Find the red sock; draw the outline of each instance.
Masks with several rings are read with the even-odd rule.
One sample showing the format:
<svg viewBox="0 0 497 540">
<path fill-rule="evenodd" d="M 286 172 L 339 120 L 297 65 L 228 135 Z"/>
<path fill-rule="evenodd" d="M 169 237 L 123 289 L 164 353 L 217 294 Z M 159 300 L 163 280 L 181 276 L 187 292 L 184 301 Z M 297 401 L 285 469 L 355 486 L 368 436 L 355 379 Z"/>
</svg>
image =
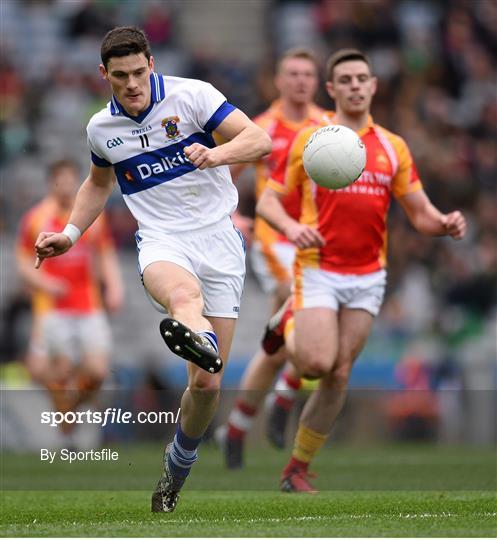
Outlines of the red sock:
<svg viewBox="0 0 497 540">
<path fill-rule="evenodd" d="M 228 423 L 228 438 L 236 440 L 243 440 L 246 434 L 250 429 L 257 411 L 256 407 L 249 405 L 238 399 L 229 416 Z"/>
<path fill-rule="evenodd" d="M 301 386 L 301 381 L 300 377 L 295 377 L 286 372 L 278 379 L 275 389 L 276 397 L 275 404 L 280 407 L 288 411 L 291 409 L 295 401 L 297 393 Z"/>
</svg>

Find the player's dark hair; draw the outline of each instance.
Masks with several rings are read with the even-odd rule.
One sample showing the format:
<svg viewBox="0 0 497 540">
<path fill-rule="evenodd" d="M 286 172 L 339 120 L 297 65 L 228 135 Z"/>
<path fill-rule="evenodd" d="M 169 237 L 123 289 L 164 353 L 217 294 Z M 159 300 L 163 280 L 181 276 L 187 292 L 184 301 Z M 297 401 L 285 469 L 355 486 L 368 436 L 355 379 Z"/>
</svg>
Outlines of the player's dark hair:
<svg viewBox="0 0 497 540">
<path fill-rule="evenodd" d="M 318 59 L 315 53 L 310 49 L 303 47 L 296 47 L 288 50 L 280 57 L 277 63 L 276 70 L 278 72 L 282 65 L 285 60 L 295 58 L 308 60 L 314 64 L 317 70 L 321 69 L 320 68 Z"/>
<path fill-rule="evenodd" d="M 47 177 L 50 182 L 58 172 L 63 169 L 71 169 L 79 175 L 79 168 L 75 161 L 71 159 L 63 159 L 57 160 L 53 162 L 48 166 L 47 173 Z"/>
<path fill-rule="evenodd" d="M 143 53 L 149 62 L 151 55 L 150 45 L 144 31 L 137 27 L 133 26 L 123 26 L 117 27 L 109 31 L 105 36 L 102 42 L 101 49 L 101 57 L 102 63 L 106 70 L 109 59 L 113 57 L 122 57 L 130 55 Z"/>
<path fill-rule="evenodd" d="M 366 54 L 357 49 L 348 48 L 350 49 L 341 49 L 331 55 L 327 61 L 326 66 L 326 81 L 332 81 L 334 73 L 334 68 L 341 63 L 346 61 L 359 60 L 365 62 L 371 69 L 371 64 L 369 59 Z"/>
</svg>

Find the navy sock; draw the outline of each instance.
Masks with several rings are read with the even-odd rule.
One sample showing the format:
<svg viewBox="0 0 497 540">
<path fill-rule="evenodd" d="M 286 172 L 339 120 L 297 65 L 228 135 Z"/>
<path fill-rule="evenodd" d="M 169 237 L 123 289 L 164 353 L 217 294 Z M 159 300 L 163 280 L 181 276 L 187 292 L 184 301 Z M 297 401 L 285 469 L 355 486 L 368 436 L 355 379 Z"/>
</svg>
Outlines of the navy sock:
<svg viewBox="0 0 497 540">
<path fill-rule="evenodd" d="M 174 475 L 186 478 L 188 475 L 192 466 L 197 459 L 197 449 L 201 441 L 201 438 L 192 438 L 185 435 L 181 429 L 181 426 L 178 424 L 171 451 L 168 457 L 168 466 L 173 475 Z"/>
</svg>

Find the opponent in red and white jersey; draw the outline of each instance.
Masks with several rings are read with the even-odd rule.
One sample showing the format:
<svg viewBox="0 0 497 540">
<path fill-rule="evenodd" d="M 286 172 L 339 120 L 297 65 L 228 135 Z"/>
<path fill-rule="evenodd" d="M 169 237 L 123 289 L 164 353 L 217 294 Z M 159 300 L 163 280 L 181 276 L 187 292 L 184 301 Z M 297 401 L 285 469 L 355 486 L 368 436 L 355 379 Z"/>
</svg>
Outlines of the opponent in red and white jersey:
<svg viewBox="0 0 497 540">
<path fill-rule="evenodd" d="M 310 136 L 317 128 L 304 129 L 296 137 L 288 158 L 288 165 L 284 173 L 275 174 L 268 184 L 274 190 L 285 193 L 291 193 L 297 190 L 302 200 L 300 222 L 317 228 L 325 240 L 325 244 L 298 251 L 298 266 L 316 267 L 343 274 L 364 274 L 376 271 L 386 266 L 387 234 L 386 227 L 387 215 L 392 195 L 397 198 L 423 189 L 409 150 L 404 140 L 377 124 L 369 116 L 367 126 L 357 132 L 366 146 L 367 158 L 365 169 L 359 179 L 348 187 L 338 190 L 331 190 L 318 186 L 307 175 L 303 167 L 302 158 L 304 146 Z"/>
<path fill-rule="evenodd" d="M 33 319 L 30 349 L 25 360 L 32 379 L 47 388 L 57 409 L 63 412 L 73 410 L 99 388 L 107 374 L 111 344 L 111 331 L 104 308 L 113 311 L 119 309 L 122 303 L 123 289 L 113 241 L 105 218 L 102 214 L 86 232 L 72 250 L 57 258 L 47 258 L 42 269 L 36 270 L 34 245 L 41 230 L 55 232 L 64 230 L 78 186 L 79 174 L 75 163 L 69 160 L 62 160 L 54 163 L 49 167 L 48 182 L 48 193 L 45 198 L 25 214 L 21 221 L 16 253 L 18 271 L 31 290 Z"/>
<path fill-rule="evenodd" d="M 344 402 L 352 366 L 365 344 L 382 303 L 386 282 L 387 213 L 392 195 L 397 199 L 415 228 L 422 234 L 433 236 L 449 235 L 456 239 L 462 238 L 466 227 L 464 218 L 459 211 L 443 214 L 432 205 L 423 189 L 407 146 L 402 138 L 373 123 L 369 113 L 378 82 L 371 72 L 369 60 L 360 50 L 344 49 L 331 56 L 328 62 L 326 89 L 336 106 L 336 113 L 328 122 L 343 125 L 357 132 L 365 144 L 367 155 L 365 171 L 355 183 L 341 190 L 330 190 L 320 187 L 308 178 L 303 167 L 303 153 L 305 144 L 316 128 L 308 128 L 298 134 L 291 149 L 285 174 L 275 175 L 261 196 L 256 210 L 298 247 L 295 267 L 294 286 L 294 331 L 284 337 L 294 365 L 303 376 L 321 380 L 302 411 L 291 458 L 282 473 L 280 486 L 283 491 L 316 492 L 308 480 L 308 466 L 328 437 Z M 298 188 L 301 198 L 301 213 L 298 221 L 286 212 L 281 202 L 282 195 Z"/>
</svg>

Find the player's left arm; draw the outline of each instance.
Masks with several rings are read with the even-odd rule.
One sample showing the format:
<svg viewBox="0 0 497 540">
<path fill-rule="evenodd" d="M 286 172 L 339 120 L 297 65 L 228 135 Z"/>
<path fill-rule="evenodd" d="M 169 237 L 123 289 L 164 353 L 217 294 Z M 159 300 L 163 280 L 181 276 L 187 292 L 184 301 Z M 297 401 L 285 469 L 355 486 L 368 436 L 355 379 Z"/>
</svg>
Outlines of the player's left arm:
<svg viewBox="0 0 497 540">
<path fill-rule="evenodd" d="M 392 183 L 392 192 L 403 208 L 412 224 L 420 233 L 431 236 L 443 236 L 447 235 L 457 240 L 463 238 L 466 230 L 466 221 L 461 212 L 456 211 L 443 215 L 431 202 L 423 188 L 409 149 L 404 140 L 400 137 L 386 133 L 396 153 L 398 160 L 398 168 Z"/>
<path fill-rule="evenodd" d="M 447 235 L 457 240 L 462 239 L 466 231 L 466 221 L 463 215 L 460 211 L 455 211 L 445 214 L 439 211 L 431 202 L 423 189 L 420 189 L 414 192 L 404 195 L 398 199 L 412 224 L 420 233 L 431 236 L 443 236 Z"/>
<path fill-rule="evenodd" d="M 213 148 L 208 148 L 196 142 L 184 150 L 186 157 L 199 169 L 211 168 L 222 165 L 229 165 L 237 163 L 251 163 L 270 153 L 272 146 L 271 139 L 264 129 L 258 126 L 241 111 L 235 108 L 216 128 L 216 132 L 229 142 Z"/>
</svg>

